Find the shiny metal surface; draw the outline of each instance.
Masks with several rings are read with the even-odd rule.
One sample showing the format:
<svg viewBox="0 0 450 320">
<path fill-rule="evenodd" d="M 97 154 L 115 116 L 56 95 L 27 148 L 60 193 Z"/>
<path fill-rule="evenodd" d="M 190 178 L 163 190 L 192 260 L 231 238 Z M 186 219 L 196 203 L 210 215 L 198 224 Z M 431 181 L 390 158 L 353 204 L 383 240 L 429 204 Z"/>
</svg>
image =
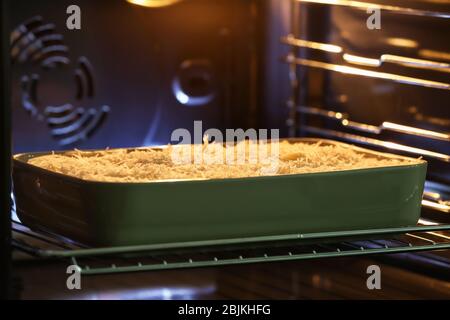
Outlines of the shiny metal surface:
<svg viewBox="0 0 450 320">
<path fill-rule="evenodd" d="M 27 284 L 23 292 L 23 299 L 87 299 L 91 300 L 114 299 L 159 299 L 163 300 L 182 299 L 357 299 L 450 299 L 450 281 L 434 278 L 430 275 L 418 273 L 393 264 L 371 259 L 340 258 L 317 261 L 291 262 L 201 269 L 162 271 L 143 273 L 125 274 L 120 277 L 113 275 L 105 275 L 93 277 L 81 277 L 82 290 L 68 290 L 65 286 L 67 276 L 65 272 L 67 266 L 63 263 L 49 261 L 16 263 L 16 270 Z M 382 273 L 382 290 L 368 290 L 366 285 L 367 277 L 367 267 L 374 264 L 380 266 Z"/>
<path fill-rule="evenodd" d="M 375 229 L 307 234 L 294 234 L 290 235 L 246 238 L 149 245 L 114 247 L 81 247 L 74 242 L 49 233 L 32 231 L 18 222 L 14 222 L 14 247 L 23 252 L 43 258 L 63 258 L 72 263 L 82 275 L 95 275 L 113 273 L 121 273 L 204 267 L 214 267 L 230 265 L 318 259 L 334 257 L 365 256 L 370 254 L 430 251 L 450 248 L 449 225 L 442 225 L 421 219 L 417 227 Z M 417 242 L 417 238 L 424 241 L 424 243 Z M 382 246 L 375 245 L 380 242 L 384 242 Z"/>
<path fill-rule="evenodd" d="M 357 130 L 379 135 L 383 130 L 387 130 L 405 134 L 419 136 L 425 138 L 435 139 L 450 142 L 450 133 L 438 132 L 395 123 L 387 121 L 385 121 L 380 125 L 373 125 L 357 122 L 350 120 L 350 116 L 347 114 L 343 114 L 339 112 L 314 107 L 300 106 L 297 109 L 301 112 L 308 114 L 324 116 L 335 120 L 339 120 L 342 126 L 348 127 Z"/>
<path fill-rule="evenodd" d="M 283 37 L 281 38 L 281 42 L 287 44 L 294 46 L 301 47 L 303 47 L 311 49 L 319 50 L 332 53 L 340 53 L 343 51 L 342 47 L 330 44 L 323 43 L 305 40 L 296 38 L 291 35 L 287 35 L 289 36 Z"/>
<path fill-rule="evenodd" d="M 296 38 L 291 35 L 281 38 L 281 42 L 289 45 L 332 53 L 337 53 L 342 54 L 342 59 L 347 62 L 353 64 L 371 67 L 380 67 L 386 63 L 390 63 L 412 68 L 424 69 L 445 72 L 450 72 L 450 64 L 437 61 L 414 58 L 390 54 L 383 54 L 378 58 L 372 58 L 359 56 L 347 53 L 345 53 L 344 49 L 340 46 L 332 44 L 305 40 Z"/>
<path fill-rule="evenodd" d="M 295 63 L 299 65 L 310 67 L 317 68 L 340 73 L 349 75 L 353 75 L 371 78 L 382 79 L 404 84 L 426 87 L 445 90 L 450 90 L 450 84 L 441 82 L 395 74 L 391 73 L 381 72 L 346 66 L 307 59 L 300 58 L 296 58 L 292 56 L 288 56 L 283 59 L 288 63 Z"/>
<path fill-rule="evenodd" d="M 417 16 L 430 17 L 446 19 L 450 19 L 450 13 L 444 12 L 440 12 L 425 10 L 418 9 L 407 7 L 403 7 L 391 5 L 387 5 L 361 1 L 341 0 L 295 0 L 304 3 L 310 3 L 330 5 L 339 6 L 349 7 L 363 10 L 372 9 L 381 9 L 381 10 L 399 14 Z"/>
<path fill-rule="evenodd" d="M 312 126 L 303 126 L 302 130 L 318 135 L 323 135 L 329 137 L 338 138 L 342 139 L 346 141 L 350 141 L 359 143 L 370 146 L 377 147 L 381 147 L 392 150 L 402 151 L 420 156 L 424 156 L 433 158 L 447 162 L 450 162 L 450 155 L 404 145 L 388 141 L 381 140 L 357 135 L 334 130 L 326 129 L 321 128 Z"/>
</svg>

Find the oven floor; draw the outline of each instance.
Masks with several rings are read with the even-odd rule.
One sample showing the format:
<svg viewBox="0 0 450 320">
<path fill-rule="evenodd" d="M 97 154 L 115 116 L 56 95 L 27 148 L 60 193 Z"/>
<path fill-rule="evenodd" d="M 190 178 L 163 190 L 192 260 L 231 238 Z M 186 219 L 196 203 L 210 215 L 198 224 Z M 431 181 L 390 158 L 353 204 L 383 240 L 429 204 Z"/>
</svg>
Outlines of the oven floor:
<svg viewBox="0 0 450 320">
<path fill-rule="evenodd" d="M 340 258 L 336 259 L 312 260 L 295 262 L 273 263 L 184 270 L 175 270 L 113 275 L 81 276 L 81 290 L 68 290 L 66 286 L 66 272 L 67 264 L 53 261 L 16 261 L 15 270 L 22 280 L 22 288 L 21 298 L 26 299 L 450 299 L 450 280 L 436 279 L 372 259 L 360 258 Z M 366 283 L 369 276 L 366 272 L 369 265 L 378 265 L 381 269 L 381 290 L 368 290 Z"/>
</svg>

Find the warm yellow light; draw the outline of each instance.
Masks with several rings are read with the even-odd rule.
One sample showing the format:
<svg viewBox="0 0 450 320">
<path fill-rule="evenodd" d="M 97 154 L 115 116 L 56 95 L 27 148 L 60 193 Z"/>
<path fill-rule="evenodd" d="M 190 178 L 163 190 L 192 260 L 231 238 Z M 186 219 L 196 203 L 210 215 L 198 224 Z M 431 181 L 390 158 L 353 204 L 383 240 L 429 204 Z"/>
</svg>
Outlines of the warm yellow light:
<svg viewBox="0 0 450 320">
<path fill-rule="evenodd" d="M 439 139 L 441 140 L 450 141 L 450 135 L 446 133 L 442 133 L 434 131 L 427 130 L 419 128 L 412 127 L 398 124 L 390 122 L 383 122 L 382 127 L 394 131 L 403 133 L 407 133 L 415 135 L 420 136 Z"/>
<path fill-rule="evenodd" d="M 389 44 L 393 46 L 399 47 L 412 48 L 417 48 L 419 45 L 417 41 L 411 39 L 403 38 L 398 38 L 390 37 L 392 38 L 387 38 L 386 41 Z"/>
<path fill-rule="evenodd" d="M 350 63 L 367 66 L 375 67 L 379 67 L 381 64 L 379 60 L 378 59 L 374 59 L 358 56 L 344 53 L 346 54 L 343 55 L 343 59 L 348 62 Z"/>
<path fill-rule="evenodd" d="M 137 5 L 153 8 L 155 8 L 167 6 L 172 5 L 181 1 L 183 0 L 127 0 L 127 2 Z"/>
<path fill-rule="evenodd" d="M 450 55 L 448 52 L 438 51 L 426 49 L 422 49 L 420 50 L 419 51 L 419 56 L 421 56 L 430 59 L 446 60 L 450 61 Z"/>
</svg>

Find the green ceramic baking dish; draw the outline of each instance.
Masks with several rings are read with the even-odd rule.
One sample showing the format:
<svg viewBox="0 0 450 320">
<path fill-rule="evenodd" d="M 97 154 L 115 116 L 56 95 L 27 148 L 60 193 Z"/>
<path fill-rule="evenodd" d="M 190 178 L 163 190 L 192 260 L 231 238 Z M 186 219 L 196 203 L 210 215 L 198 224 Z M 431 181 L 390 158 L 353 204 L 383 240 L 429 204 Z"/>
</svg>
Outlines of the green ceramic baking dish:
<svg viewBox="0 0 450 320">
<path fill-rule="evenodd" d="M 50 231 L 87 244 L 98 246 L 112 246 L 163 243 L 303 233 L 414 226 L 419 218 L 427 163 L 421 160 L 416 163 L 396 166 L 329 172 L 247 178 L 171 181 L 140 183 L 111 183 L 87 181 L 49 171 L 26 163 L 31 158 L 49 153 L 30 153 L 13 156 L 13 180 L 17 214 L 22 222 L 32 228 Z M 380 153 L 352 146 L 362 152 L 367 152 L 382 157 L 400 157 L 395 155 Z M 294 140 L 316 142 L 320 139 L 296 139 Z M 323 143 L 339 143 L 322 139 Z"/>
</svg>

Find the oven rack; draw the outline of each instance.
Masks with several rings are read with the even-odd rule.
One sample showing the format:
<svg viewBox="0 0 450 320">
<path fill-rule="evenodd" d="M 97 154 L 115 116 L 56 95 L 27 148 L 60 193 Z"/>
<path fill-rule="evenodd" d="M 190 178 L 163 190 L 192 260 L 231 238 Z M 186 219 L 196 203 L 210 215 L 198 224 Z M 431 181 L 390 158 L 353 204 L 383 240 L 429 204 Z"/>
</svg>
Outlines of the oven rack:
<svg viewBox="0 0 450 320">
<path fill-rule="evenodd" d="M 392 64 L 411 69 L 421 69 L 425 70 L 449 73 L 450 71 L 450 64 L 445 62 L 420 58 L 415 58 L 407 56 L 397 55 L 388 53 L 384 53 L 378 56 L 378 58 L 348 54 L 343 47 L 329 43 L 318 42 L 296 38 L 291 34 L 280 38 L 280 42 L 283 44 L 295 47 L 316 50 L 326 53 L 337 54 L 341 60 L 349 64 L 375 68 L 380 68 L 386 64 Z M 419 57 L 421 51 L 419 49 Z M 416 82 L 420 80 L 422 79 L 417 79 Z"/>
<path fill-rule="evenodd" d="M 362 230 L 269 236 L 247 238 L 133 246 L 98 248 L 90 248 L 53 234 L 40 231 L 32 231 L 18 221 L 13 221 L 13 248 L 36 257 L 64 259 L 69 263 L 75 266 L 82 275 L 92 275 L 131 272 L 217 266 L 312 259 L 355 256 L 375 254 L 387 254 L 426 251 L 445 250 L 450 249 L 450 224 L 444 225 L 429 223 L 412 227 Z"/>
<path fill-rule="evenodd" d="M 353 121 L 350 115 L 325 108 L 306 105 L 299 105 L 293 108 L 289 100 L 286 104 L 288 109 L 293 109 L 300 114 L 316 116 L 332 120 L 343 129 L 345 128 L 353 130 L 363 134 L 371 134 L 377 136 L 381 135 L 385 131 L 394 132 L 400 134 L 419 137 L 436 141 L 450 142 L 450 134 L 442 132 L 427 130 L 417 127 L 408 126 L 397 123 L 386 121 L 379 125 L 375 125 Z M 423 156 L 447 163 L 450 163 L 450 155 L 425 149 L 410 146 L 394 142 L 350 133 L 343 131 L 322 128 L 317 126 L 303 125 L 301 126 L 297 125 L 296 129 L 312 134 L 329 138 L 342 140 L 346 142 L 355 143 L 377 148 L 381 148 L 410 154 L 413 156 Z M 439 209 L 449 210 L 448 206 L 443 205 Z"/>
<path fill-rule="evenodd" d="M 425 156 L 442 161 L 446 163 L 450 162 L 450 156 L 448 155 L 409 146 L 389 141 L 382 140 L 340 131 L 329 129 L 325 129 L 315 126 L 305 126 L 300 127 L 302 131 L 312 134 L 335 139 L 339 139 L 348 142 L 352 142 L 373 147 L 381 147 L 387 149 L 394 150 L 398 152 L 405 152 L 419 156 Z"/>
<path fill-rule="evenodd" d="M 297 107 L 297 111 L 303 114 L 318 116 L 336 121 L 339 126 L 353 129 L 360 132 L 371 133 L 369 134 L 379 135 L 386 131 L 392 132 L 434 140 L 437 140 L 446 142 L 450 142 L 450 133 L 423 129 L 416 127 L 408 126 L 387 121 L 382 122 L 380 125 L 375 125 L 353 121 L 349 114 L 323 108 L 310 106 L 301 105 Z M 450 155 L 446 157 L 450 159 Z"/>
<path fill-rule="evenodd" d="M 382 10 L 388 12 L 396 14 L 405 15 L 425 17 L 446 19 L 450 19 L 450 12 L 444 12 L 428 10 L 424 10 L 410 7 L 406 7 L 393 5 L 380 4 L 375 2 L 358 1 L 350 0 L 294 0 L 301 3 L 318 4 L 336 6 L 351 8 L 362 10 L 377 8 Z"/>
<path fill-rule="evenodd" d="M 442 82 L 419 78 L 418 78 L 391 73 L 376 71 L 354 67 L 341 64 L 337 64 L 302 58 L 296 57 L 290 54 L 281 59 L 286 63 L 319 69 L 347 75 L 359 76 L 369 78 L 384 80 L 390 81 L 403 84 L 442 90 L 450 90 L 450 84 Z"/>
<path fill-rule="evenodd" d="M 309 68 L 356 77 L 377 79 L 407 85 L 446 91 L 450 90 L 450 83 L 429 79 L 429 73 L 420 77 L 403 75 L 398 72 L 384 72 L 382 68 L 384 64 L 392 64 L 402 67 L 402 70 L 411 69 L 419 69 L 446 73 L 450 72 L 449 64 L 441 61 L 448 60 L 447 53 L 418 47 L 417 57 L 398 55 L 392 54 L 388 51 L 376 57 L 355 56 L 346 52 L 346 48 L 330 43 L 317 42 L 307 38 L 303 39 L 300 31 L 301 27 L 299 20 L 301 5 L 318 5 L 334 7 L 343 7 L 365 11 L 376 8 L 388 13 L 411 16 L 418 16 L 427 18 L 450 19 L 449 11 L 424 10 L 412 7 L 410 3 L 405 2 L 401 5 L 388 5 L 380 3 L 376 0 L 370 1 L 336 0 L 291 0 L 291 13 L 290 32 L 279 38 L 280 42 L 289 48 L 288 54 L 283 56 L 279 59 L 288 65 L 289 71 L 290 95 L 287 102 L 289 111 L 287 122 L 290 136 L 296 136 L 299 130 L 297 116 L 301 112 L 298 108 L 300 107 L 303 93 L 300 93 L 299 80 L 301 76 L 299 68 L 309 69 Z M 302 131 L 332 137 L 373 146 L 390 144 L 376 139 L 370 139 L 356 135 L 348 135 L 338 131 L 323 131 L 319 128 L 313 127 L 302 127 Z M 339 56 L 340 58 L 334 63 L 309 58 L 309 55 L 301 54 L 302 50 L 311 50 Z M 429 156 L 448 162 L 448 155 L 430 152 Z M 426 137 L 439 140 L 448 141 L 448 135 L 437 135 L 433 133 L 433 137 Z M 359 130 L 368 129 L 383 130 L 383 127 L 364 127 L 354 123 Z M 407 151 L 422 151 L 417 149 L 406 147 Z M 404 146 L 396 144 L 397 149 L 401 150 Z M 421 137 L 428 134 L 421 131 Z"/>
</svg>

